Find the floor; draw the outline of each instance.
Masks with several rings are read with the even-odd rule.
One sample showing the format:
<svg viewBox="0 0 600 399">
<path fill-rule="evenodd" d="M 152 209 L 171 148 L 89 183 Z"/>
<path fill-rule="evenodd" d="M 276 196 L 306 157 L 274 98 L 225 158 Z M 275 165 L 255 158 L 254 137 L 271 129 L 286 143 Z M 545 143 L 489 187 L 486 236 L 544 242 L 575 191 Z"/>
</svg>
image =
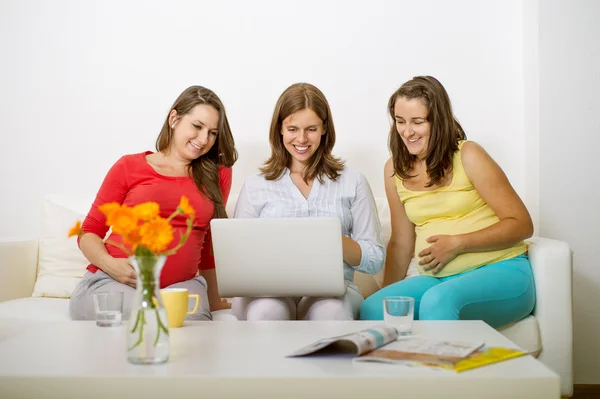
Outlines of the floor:
<svg viewBox="0 0 600 399">
<path fill-rule="evenodd" d="M 574 394 L 570 399 L 600 399 L 600 385 L 575 385 L 574 390 Z"/>
</svg>

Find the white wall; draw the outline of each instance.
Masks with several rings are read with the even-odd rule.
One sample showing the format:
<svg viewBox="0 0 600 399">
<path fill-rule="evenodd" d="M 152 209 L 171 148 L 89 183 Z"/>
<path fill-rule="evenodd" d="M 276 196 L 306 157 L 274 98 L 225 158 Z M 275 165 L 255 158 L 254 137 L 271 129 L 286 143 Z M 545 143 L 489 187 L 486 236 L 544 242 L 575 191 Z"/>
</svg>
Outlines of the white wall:
<svg viewBox="0 0 600 399">
<path fill-rule="evenodd" d="M 525 191 L 526 202 L 535 227 L 535 235 L 539 235 L 539 166 L 540 162 L 539 147 L 540 134 L 539 127 L 540 112 L 539 107 L 539 13 L 538 0 L 525 0 L 523 4 L 522 24 L 523 32 L 522 40 L 523 60 L 523 79 L 522 83 L 524 128 L 523 142 L 517 144 L 525 147 L 526 184 Z M 536 206 L 528 206 L 533 203 Z"/>
<path fill-rule="evenodd" d="M 597 180 L 600 170 L 598 163 L 598 150 L 600 143 L 600 121 L 598 114 L 600 107 L 600 47 L 597 42 L 600 37 L 600 2 L 592 0 L 562 1 L 556 0 L 539 1 L 539 80 L 540 178 L 539 183 L 540 231 L 542 235 L 568 241 L 574 253 L 574 316 L 575 382 L 581 384 L 600 384 L 600 274 L 597 241 L 600 237 L 599 192 Z"/>
<path fill-rule="evenodd" d="M 388 156 L 387 146 L 388 122 L 385 107 L 390 94 L 402 83 L 417 74 L 434 74 L 448 88 L 458 117 L 470 136 L 484 145 L 505 170 L 531 210 L 537 210 L 537 194 L 528 192 L 527 168 L 528 164 L 527 147 L 514 144 L 524 142 L 522 10 L 521 1 L 372 1 L 365 7 L 363 2 L 285 1 L 86 1 L 3 0 L 0 16 L 0 110 L 0 129 L 4 144 L 0 160 L 1 174 L 0 239 L 36 237 L 40 199 L 48 193 L 94 195 L 109 166 L 122 154 L 152 149 L 155 138 L 173 100 L 187 85 L 200 84 L 215 90 L 226 104 L 241 158 L 234 171 L 234 193 L 268 153 L 267 130 L 276 99 L 287 86 L 300 80 L 319 85 L 330 101 L 338 134 L 336 153 L 366 174 L 376 195 L 383 196 L 382 167 Z"/>
</svg>

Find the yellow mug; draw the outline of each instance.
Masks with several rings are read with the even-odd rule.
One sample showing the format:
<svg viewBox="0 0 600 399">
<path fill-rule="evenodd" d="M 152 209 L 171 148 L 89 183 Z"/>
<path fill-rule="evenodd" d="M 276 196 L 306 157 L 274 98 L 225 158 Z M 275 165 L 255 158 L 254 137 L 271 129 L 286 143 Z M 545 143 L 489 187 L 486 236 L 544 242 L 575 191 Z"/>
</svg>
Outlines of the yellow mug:
<svg viewBox="0 0 600 399">
<path fill-rule="evenodd" d="M 199 295 L 195 294 L 189 294 L 187 289 L 183 288 L 166 288 L 161 290 L 161 294 L 166 312 L 169 328 L 176 328 L 181 327 L 187 314 L 192 314 L 196 312 L 198 308 L 200 300 Z M 189 311 L 188 310 L 189 297 L 195 298 L 195 305 L 193 310 Z"/>
</svg>

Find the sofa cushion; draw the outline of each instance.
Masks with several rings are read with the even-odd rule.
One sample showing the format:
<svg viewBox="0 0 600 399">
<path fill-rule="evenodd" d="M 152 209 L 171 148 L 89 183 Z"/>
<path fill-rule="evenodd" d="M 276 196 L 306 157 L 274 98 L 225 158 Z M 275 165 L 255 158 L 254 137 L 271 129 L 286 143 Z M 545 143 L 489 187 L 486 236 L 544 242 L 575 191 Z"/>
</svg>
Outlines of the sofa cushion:
<svg viewBox="0 0 600 399">
<path fill-rule="evenodd" d="M 502 334 L 524 350 L 531 353 L 536 357 L 542 349 L 542 344 L 538 321 L 536 319 L 533 315 L 530 315 L 517 322 L 498 330 Z"/>
<path fill-rule="evenodd" d="M 25 320 L 42 321 L 61 321 L 70 320 L 69 313 L 69 300 L 61 298 L 38 298 L 31 297 L 27 298 L 16 299 L 8 301 L 0 302 L 0 318 L 9 318 Z"/>
<path fill-rule="evenodd" d="M 78 248 L 77 241 L 74 237 L 67 237 L 68 230 L 78 220 L 82 221 L 88 212 L 92 202 L 88 200 L 78 200 L 73 198 L 54 195 L 45 198 L 42 204 L 41 221 L 39 241 L 39 257 L 37 277 L 32 297 L 46 297 L 69 298 L 79 280 L 83 275 L 89 263 Z"/>
</svg>

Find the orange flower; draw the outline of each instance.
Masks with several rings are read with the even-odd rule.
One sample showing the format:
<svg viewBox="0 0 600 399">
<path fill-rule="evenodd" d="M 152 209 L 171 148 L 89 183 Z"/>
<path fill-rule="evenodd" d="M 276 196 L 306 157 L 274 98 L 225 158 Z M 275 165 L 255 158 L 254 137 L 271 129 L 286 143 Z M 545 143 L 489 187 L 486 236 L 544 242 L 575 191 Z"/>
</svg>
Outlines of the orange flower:
<svg viewBox="0 0 600 399">
<path fill-rule="evenodd" d="M 128 254 L 136 253 L 141 249 L 145 249 L 155 254 L 163 253 L 168 256 L 177 252 L 185 243 L 193 227 L 192 225 L 195 213 L 187 197 L 182 196 L 179 204 L 175 211 L 167 218 L 160 217 L 160 206 L 155 202 L 147 202 L 131 207 L 115 202 L 106 203 L 98 207 L 99 211 L 106 216 L 106 225 L 111 227 L 113 233 L 121 236 L 122 242 L 107 242 L 120 248 Z M 186 232 L 182 235 L 179 243 L 167 251 L 167 249 L 174 239 L 174 230 L 170 223 L 173 218 L 179 214 L 188 215 Z M 75 226 L 69 230 L 69 237 L 84 234 L 81 230 L 81 223 L 77 222 Z"/>
<path fill-rule="evenodd" d="M 112 203 L 106 203 L 98 207 L 99 211 L 104 214 L 107 218 L 114 212 L 119 209 L 120 209 L 121 205 L 119 203 L 115 202 L 110 202 Z"/>
<path fill-rule="evenodd" d="M 154 253 L 162 252 L 167 249 L 168 245 L 172 242 L 174 236 L 172 227 L 166 218 L 157 217 L 143 224 L 140 228 L 140 234 L 141 236 L 140 245 L 144 246 Z"/>
<path fill-rule="evenodd" d="M 81 222 L 79 221 L 77 221 L 75 225 L 68 231 L 68 237 L 78 236 L 83 234 L 82 230 L 81 229 Z"/>
<path fill-rule="evenodd" d="M 134 230 L 138 228 L 138 220 L 135 216 L 132 208 L 125 206 L 123 206 L 108 215 L 106 223 L 107 225 L 111 226 L 114 233 L 124 236 L 128 234 Z"/>
<path fill-rule="evenodd" d="M 181 213 L 186 214 L 192 216 L 195 214 L 195 210 L 190 206 L 189 200 L 186 196 L 182 196 L 180 202 L 178 209 Z"/>
<path fill-rule="evenodd" d="M 160 209 L 158 204 L 154 202 L 148 202 L 140 204 L 133 207 L 133 213 L 135 217 L 139 219 L 144 221 L 152 219 L 159 216 Z"/>
<path fill-rule="evenodd" d="M 123 236 L 123 241 L 131 246 L 132 251 L 136 252 L 135 251 L 139 245 L 142 238 L 139 228 L 135 228 Z"/>
</svg>

